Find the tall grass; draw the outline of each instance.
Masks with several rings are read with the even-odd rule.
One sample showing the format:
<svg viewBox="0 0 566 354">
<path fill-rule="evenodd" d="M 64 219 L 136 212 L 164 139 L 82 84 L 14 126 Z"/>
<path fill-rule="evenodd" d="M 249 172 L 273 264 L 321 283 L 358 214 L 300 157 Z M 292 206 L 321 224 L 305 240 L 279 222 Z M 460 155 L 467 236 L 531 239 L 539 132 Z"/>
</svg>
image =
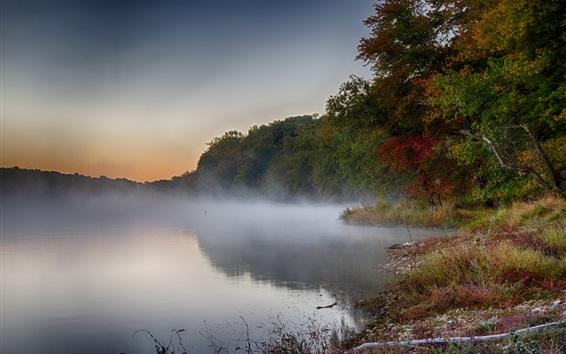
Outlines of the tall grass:
<svg viewBox="0 0 566 354">
<path fill-rule="evenodd" d="M 468 229 L 476 231 L 465 233 L 444 243 L 438 248 L 418 255 L 418 265 L 407 272 L 397 284 L 409 316 L 420 316 L 450 308 L 467 307 L 485 307 L 516 303 L 548 293 L 566 290 L 566 230 L 564 226 L 566 200 L 550 197 L 529 203 L 516 203 L 506 208 L 501 208 L 493 213 L 477 215 L 476 219 Z"/>
<path fill-rule="evenodd" d="M 288 323 L 278 316 L 271 318 L 269 322 L 258 326 L 264 328 L 266 332 L 252 337 L 249 326 L 244 317 L 240 316 L 242 327 L 237 337 L 220 340 L 205 322 L 205 328 L 198 332 L 206 340 L 211 353 L 221 354 L 236 353 L 240 352 L 250 354 L 301 354 L 308 353 L 317 354 L 338 353 L 343 340 L 354 334 L 354 330 L 343 321 L 335 329 L 323 325 L 314 318 L 306 317 L 302 323 Z M 140 335 L 145 335 L 151 340 L 156 354 L 188 354 L 190 346 L 187 329 L 171 329 L 167 340 L 159 338 L 147 329 L 140 329 L 134 332 L 133 337 Z"/>
<path fill-rule="evenodd" d="M 484 209 L 476 210 L 470 217 L 464 228 L 469 231 L 475 232 L 480 231 L 484 232 L 489 230 L 506 227 L 511 228 L 521 227 L 542 228 L 551 226 L 553 222 L 563 223 L 566 219 L 566 203 L 564 199 L 553 196 L 547 196 L 535 201 L 524 202 L 516 202 L 510 205 L 505 205 L 495 209 Z"/>
<path fill-rule="evenodd" d="M 374 206 L 364 206 L 345 209 L 341 215 L 341 219 L 348 223 L 357 224 L 380 225 L 396 225 L 403 224 L 424 227 L 436 227 L 440 226 L 453 227 L 458 225 L 465 219 L 465 215 L 463 214 L 451 204 L 447 203 L 440 207 L 433 208 L 423 205 L 404 202 L 396 206 L 384 200 L 379 200 Z"/>
<path fill-rule="evenodd" d="M 544 232 L 541 236 L 543 242 L 548 245 L 551 250 L 555 253 L 561 255 L 566 254 L 566 226 L 562 225 L 560 227 L 554 228 L 550 228 L 544 231 Z"/>
</svg>

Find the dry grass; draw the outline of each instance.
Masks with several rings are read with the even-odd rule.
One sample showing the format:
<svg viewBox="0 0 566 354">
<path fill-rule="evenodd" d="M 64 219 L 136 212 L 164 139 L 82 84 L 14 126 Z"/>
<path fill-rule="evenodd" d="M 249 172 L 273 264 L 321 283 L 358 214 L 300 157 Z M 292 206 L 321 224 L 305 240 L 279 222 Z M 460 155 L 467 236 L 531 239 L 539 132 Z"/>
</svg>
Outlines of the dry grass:
<svg viewBox="0 0 566 354">
<path fill-rule="evenodd" d="M 509 206 L 504 206 L 497 209 L 487 209 L 476 211 L 463 229 L 473 232 L 482 232 L 491 231 L 495 229 L 525 227 L 537 228 L 546 227 L 551 223 L 558 221 L 563 223 L 566 218 L 566 203 L 564 199 L 553 196 L 547 196 L 535 201 L 525 202 L 516 202 Z"/>
<path fill-rule="evenodd" d="M 425 252 L 413 252 L 419 265 L 408 272 L 397 284 L 405 309 L 405 317 L 425 316 L 431 312 L 439 312 L 452 308 L 502 306 L 521 302 L 529 298 L 535 298 L 549 293 L 566 290 L 566 231 L 564 227 L 566 201 L 552 196 L 530 203 L 516 203 L 507 208 L 500 209 L 489 216 L 481 215 L 479 219 L 485 223 L 480 227 L 477 220 L 473 222 L 472 232 L 462 233 L 459 237 L 442 242 L 434 241 L 435 247 L 428 246 L 423 248 Z M 405 251 L 405 256 L 411 252 Z"/>
<path fill-rule="evenodd" d="M 458 212 L 460 222 L 466 222 L 454 238 L 433 237 L 406 248 L 393 251 L 391 264 L 398 276 L 390 290 L 374 300 L 364 302 L 364 307 L 370 310 L 375 309 L 377 321 L 361 341 L 390 340 L 444 335 L 449 332 L 453 335 L 477 335 L 503 332 L 562 318 L 566 312 L 564 293 L 566 286 L 566 199 L 550 196 L 528 202 L 518 202 L 501 208 Z M 564 352 L 566 340 L 565 326 L 555 331 L 519 340 L 507 340 L 494 344 L 476 345 L 469 348 L 456 347 L 424 348 L 397 348 L 389 352 L 401 353 L 416 352 L 430 353 L 459 352 L 489 353 Z M 350 212 L 346 219 L 382 224 L 394 220 L 429 226 L 442 219 L 420 212 L 412 216 L 410 208 L 394 208 L 385 203 L 365 210 Z M 559 307 L 549 306 L 557 299 L 562 299 Z M 531 312 L 536 308 L 545 308 L 540 312 Z M 447 325 L 448 318 L 454 325 Z M 494 315 L 497 320 L 490 322 Z"/>
<path fill-rule="evenodd" d="M 355 224 L 380 225 L 398 225 L 403 224 L 421 227 L 436 227 L 440 226 L 453 227 L 461 224 L 467 218 L 466 214 L 455 208 L 453 204 L 447 203 L 440 207 L 435 208 L 405 203 L 395 206 L 385 200 L 380 200 L 373 206 L 362 206 L 350 209 L 346 209 L 341 215 L 341 219 L 348 223 Z"/>
<path fill-rule="evenodd" d="M 541 241 L 545 243 L 550 248 L 552 252 L 558 255 L 561 254 L 566 254 L 566 226 L 557 227 L 546 229 L 540 237 Z"/>
</svg>

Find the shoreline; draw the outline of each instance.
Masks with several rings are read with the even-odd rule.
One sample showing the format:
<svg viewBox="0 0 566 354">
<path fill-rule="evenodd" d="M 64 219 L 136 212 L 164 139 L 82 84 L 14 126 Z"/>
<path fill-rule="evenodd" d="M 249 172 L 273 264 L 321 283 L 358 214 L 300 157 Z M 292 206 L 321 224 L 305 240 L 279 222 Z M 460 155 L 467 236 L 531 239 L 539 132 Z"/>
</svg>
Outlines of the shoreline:
<svg viewBox="0 0 566 354">
<path fill-rule="evenodd" d="M 566 199 L 554 197 L 544 197 L 534 201 L 517 203 L 489 212 L 476 212 L 476 217 L 461 225 L 452 237 L 433 237 L 389 250 L 389 261 L 379 270 L 391 273 L 395 279 L 386 291 L 375 297 L 361 301 L 357 305 L 372 315 L 374 319 L 362 332 L 343 343 L 341 350 L 348 350 L 368 342 L 404 341 L 418 339 L 494 335 L 552 322 L 566 320 L 566 226 Z M 460 349 L 468 347 L 475 352 L 503 352 L 512 346 L 530 346 L 542 352 L 554 353 L 566 349 L 566 325 L 561 324 L 556 328 L 541 334 L 530 334 L 523 338 L 506 338 L 489 343 L 459 344 Z M 404 353 L 415 347 L 396 347 L 376 350 L 382 352 Z M 445 352 L 449 351 L 451 344 L 435 348 Z"/>
</svg>

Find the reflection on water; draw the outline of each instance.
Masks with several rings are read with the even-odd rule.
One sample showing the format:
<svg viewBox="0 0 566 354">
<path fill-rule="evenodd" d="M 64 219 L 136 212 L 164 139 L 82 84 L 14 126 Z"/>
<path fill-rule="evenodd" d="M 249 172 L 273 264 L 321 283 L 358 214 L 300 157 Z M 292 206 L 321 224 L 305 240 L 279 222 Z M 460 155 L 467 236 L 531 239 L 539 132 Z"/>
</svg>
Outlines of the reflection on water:
<svg viewBox="0 0 566 354">
<path fill-rule="evenodd" d="M 387 245 L 405 240 L 407 230 L 346 226 L 337 221 L 339 206 L 273 205 L 263 203 L 156 201 L 109 201 L 102 198 L 96 201 L 53 204 L 42 207 L 13 204 L 2 211 L 2 353 L 150 353 L 153 347 L 147 337 L 131 338 L 132 332 L 140 328 L 149 328 L 159 336 L 166 337 L 170 328 L 187 328 L 189 348 L 193 353 L 206 351 L 206 339 L 198 333 L 206 323 L 220 340 L 228 342 L 242 331 L 240 316 L 246 318 L 254 335 L 261 336 L 265 329 L 260 326 L 279 314 L 285 321 L 300 323 L 309 318 L 330 326 L 343 322 L 352 327 L 359 326 L 359 317 L 350 310 L 350 300 L 379 289 L 383 277 L 375 268 L 383 262 Z M 335 308 L 316 311 L 316 306 L 330 304 L 337 300 L 340 304 Z"/>
</svg>

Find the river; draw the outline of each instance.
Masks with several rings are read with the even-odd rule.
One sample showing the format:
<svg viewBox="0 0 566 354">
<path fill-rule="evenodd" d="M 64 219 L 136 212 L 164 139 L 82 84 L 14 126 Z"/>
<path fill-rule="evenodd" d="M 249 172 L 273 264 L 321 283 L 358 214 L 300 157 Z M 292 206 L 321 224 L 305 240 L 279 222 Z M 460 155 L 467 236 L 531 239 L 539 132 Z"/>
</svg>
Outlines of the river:
<svg viewBox="0 0 566 354">
<path fill-rule="evenodd" d="M 337 330 L 347 328 L 358 330 L 364 326 L 364 315 L 354 309 L 353 302 L 381 289 L 387 276 L 377 270 L 386 260 L 386 246 L 408 240 L 406 228 L 383 228 L 345 225 L 337 218 L 345 205 L 309 204 L 281 204 L 258 201 L 224 201 L 102 196 L 95 198 L 75 198 L 71 200 L 6 202 L 2 207 L 1 250 L 1 349 L 4 354 L 23 353 L 155 353 L 151 338 L 145 332 L 132 336 L 137 329 L 149 329 L 159 340 L 168 341 L 171 329 L 186 329 L 181 334 L 189 353 L 211 352 L 209 343 L 235 349 L 247 322 L 252 338 L 263 339 L 274 321 L 296 330 L 308 323 Z M 412 237 L 421 238 L 427 230 L 412 230 Z M 335 302 L 339 303 L 331 308 L 315 309 Z"/>
</svg>

